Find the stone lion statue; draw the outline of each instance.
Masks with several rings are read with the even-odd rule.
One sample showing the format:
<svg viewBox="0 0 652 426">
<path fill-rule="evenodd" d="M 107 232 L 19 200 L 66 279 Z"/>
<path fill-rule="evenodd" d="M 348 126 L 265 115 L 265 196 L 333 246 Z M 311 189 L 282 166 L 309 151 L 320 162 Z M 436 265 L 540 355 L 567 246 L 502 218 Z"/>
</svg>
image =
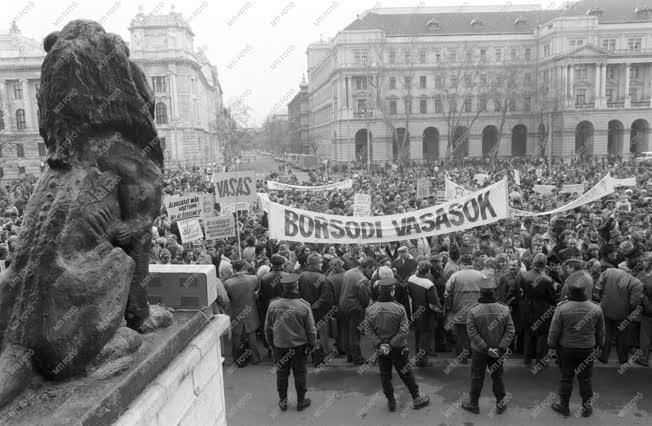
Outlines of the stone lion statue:
<svg viewBox="0 0 652 426">
<path fill-rule="evenodd" d="M 14 259 L 0 279 L 0 408 L 26 387 L 31 377 L 37 375 L 58 381 L 82 373 L 113 337 L 124 319 L 129 328 L 139 331 L 150 313 L 145 289 L 152 224 L 160 209 L 163 157 L 153 120 L 154 98 L 143 72 L 129 57 L 129 49 L 121 37 L 106 32 L 100 24 L 87 20 L 75 20 L 45 38 L 43 47 L 47 53 L 42 66 L 39 98 L 39 131 L 48 149 L 47 164 L 26 207 Z"/>
</svg>

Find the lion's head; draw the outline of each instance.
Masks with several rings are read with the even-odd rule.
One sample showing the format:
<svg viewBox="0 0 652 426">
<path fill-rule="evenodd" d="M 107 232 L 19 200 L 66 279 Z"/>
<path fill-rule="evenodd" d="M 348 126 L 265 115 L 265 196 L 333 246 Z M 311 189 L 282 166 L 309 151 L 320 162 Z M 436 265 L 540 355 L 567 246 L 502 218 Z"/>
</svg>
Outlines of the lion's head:
<svg viewBox="0 0 652 426">
<path fill-rule="evenodd" d="M 107 132 L 118 131 L 137 146 L 143 148 L 150 147 L 147 152 L 152 160 L 162 167 L 162 154 L 153 120 L 154 112 L 154 97 L 143 71 L 130 59 L 128 46 L 120 36 L 106 32 L 99 23 L 89 20 L 75 20 L 70 22 L 59 32 L 52 33 L 44 39 L 43 46 L 47 53 L 41 69 L 41 87 L 38 99 L 40 133 L 49 149 L 48 162 L 51 167 L 65 167 L 74 161 L 77 150 L 90 137 Z"/>
</svg>

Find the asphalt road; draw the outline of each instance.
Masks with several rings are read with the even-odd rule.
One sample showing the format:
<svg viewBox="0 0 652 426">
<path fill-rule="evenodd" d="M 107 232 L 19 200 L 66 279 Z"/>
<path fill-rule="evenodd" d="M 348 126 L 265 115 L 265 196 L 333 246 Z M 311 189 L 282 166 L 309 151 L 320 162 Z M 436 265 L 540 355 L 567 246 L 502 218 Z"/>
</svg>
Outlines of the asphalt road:
<svg viewBox="0 0 652 426">
<path fill-rule="evenodd" d="M 415 370 L 420 390 L 431 398 L 430 406 L 417 411 L 410 408 L 411 399 L 400 379 L 394 373 L 393 381 L 399 405 L 396 412 L 389 413 L 381 389 L 377 366 L 360 369 L 352 367 L 330 367 L 320 370 L 309 367 L 308 386 L 312 405 L 302 412 L 297 412 L 292 378 L 290 378 L 290 408 L 285 413 L 278 410 L 275 376 L 270 362 L 243 368 L 225 365 L 224 372 L 228 425 L 505 425 L 652 425 L 652 369 L 633 368 L 620 373 L 617 365 L 594 369 L 594 389 L 596 393 L 593 416 L 588 419 L 579 416 L 580 399 L 576 381 L 571 404 L 571 417 L 565 419 L 550 409 L 550 404 L 556 401 L 559 374 L 557 369 L 551 367 L 535 376 L 520 365 L 506 367 L 505 382 L 510 399 L 506 414 L 498 415 L 491 411 L 496 403 L 491 393 L 491 378 L 487 375 L 480 403 L 480 415 L 474 415 L 463 410 L 459 406 L 469 388 L 470 368 L 464 365 L 449 370 L 442 364 Z"/>
</svg>

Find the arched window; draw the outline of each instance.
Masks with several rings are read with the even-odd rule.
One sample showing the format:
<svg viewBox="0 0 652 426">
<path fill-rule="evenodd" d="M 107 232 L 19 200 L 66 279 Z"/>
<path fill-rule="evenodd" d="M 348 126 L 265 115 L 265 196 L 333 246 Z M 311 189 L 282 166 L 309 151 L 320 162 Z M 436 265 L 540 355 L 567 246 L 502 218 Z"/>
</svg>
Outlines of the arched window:
<svg viewBox="0 0 652 426">
<path fill-rule="evenodd" d="M 156 102 L 155 110 L 156 124 L 167 124 L 167 108 L 166 104 L 162 102 L 158 102 L 157 104 Z"/>
<path fill-rule="evenodd" d="M 19 130 L 23 130 L 26 128 L 25 113 L 24 109 L 17 109 L 16 112 L 16 128 Z"/>
</svg>

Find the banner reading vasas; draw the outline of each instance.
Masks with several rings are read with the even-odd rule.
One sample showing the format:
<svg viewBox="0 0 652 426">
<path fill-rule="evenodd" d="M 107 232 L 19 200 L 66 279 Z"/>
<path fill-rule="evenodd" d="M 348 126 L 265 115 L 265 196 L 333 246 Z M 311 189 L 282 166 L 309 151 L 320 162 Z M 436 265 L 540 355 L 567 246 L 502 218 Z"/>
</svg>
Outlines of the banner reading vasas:
<svg viewBox="0 0 652 426">
<path fill-rule="evenodd" d="M 293 208 L 270 202 L 269 209 L 270 238 L 279 240 L 318 243 L 328 242 L 339 243 L 372 243 L 397 241 L 443 234 L 467 229 L 492 223 L 509 217 L 507 181 L 503 180 L 479 191 L 469 194 L 447 203 L 412 212 L 388 216 L 372 216 L 362 217 L 329 215 Z"/>
<path fill-rule="evenodd" d="M 213 176 L 213 181 L 215 188 L 216 201 L 222 205 L 227 204 L 232 204 L 238 202 L 246 202 L 255 201 L 257 197 L 256 188 L 256 181 L 255 172 L 251 171 L 245 171 L 241 172 L 234 172 L 215 174 Z"/>
</svg>

